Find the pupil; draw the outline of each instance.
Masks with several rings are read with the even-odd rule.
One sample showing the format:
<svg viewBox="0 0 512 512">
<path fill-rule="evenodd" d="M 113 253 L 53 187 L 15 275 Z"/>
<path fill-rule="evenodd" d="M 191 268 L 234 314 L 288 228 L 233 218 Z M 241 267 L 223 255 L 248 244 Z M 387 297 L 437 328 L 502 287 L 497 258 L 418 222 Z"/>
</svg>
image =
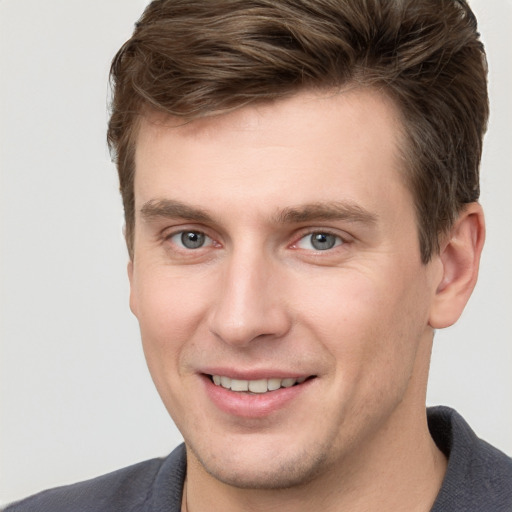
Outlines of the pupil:
<svg viewBox="0 0 512 512">
<path fill-rule="evenodd" d="M 311 242 L 313 247 L 318 250 L 326 250 L 330 249 L 334 246 L 336 242 L 336 238 L 334 235 L 323 233 L 316 233 L 311 236 Z"/>
<path fill-rule="evenodd" d="M 196 232 L 184 232 L 181 236 L 181 240 L 185 248 L 194 249 L 201 247 L 204 243 L 204 238 L 205 238 L 204 234 Z"/>
</svg>

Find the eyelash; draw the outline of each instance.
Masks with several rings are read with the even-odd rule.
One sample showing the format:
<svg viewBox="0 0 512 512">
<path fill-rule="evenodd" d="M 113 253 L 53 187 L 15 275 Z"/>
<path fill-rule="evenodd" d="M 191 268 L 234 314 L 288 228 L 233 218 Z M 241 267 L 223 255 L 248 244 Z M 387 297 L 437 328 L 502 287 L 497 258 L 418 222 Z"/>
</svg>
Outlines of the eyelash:
<svg viewBox="0 0 512 512">
<path fill-rule="evenodd" d="M 216 245 L 220 246 L 214 239 L 207 235 L 204 231 L 191 229 L 185 229 L 170 233 L 164 236 L 164 240 L 172 243 L 180 248 L 180 250 L 193 251 L 204 247 L 208 247 Z M 184 235 L 197 235 L 200 237 L 204 237 L 206 244 L 202 244 L 195 247 L 186 247 L 184 244 Z M 177 237 L 181 237 L 181 243 L 173 240 Z"/>
<path fill-rule="evenodd" d="M 347 243 L 346 239 L 338 234 L 326 229 L 317 229 L 302 233 L 300 237 L 288 247 L 293 249 L 304 250 L 310 252 L 322 253 L 331 251 Z M 165 242 L 169 242 L 178 247 L 179 250 L 187 252 L 209 247 L 221 247 L 221 244 L 215 240 L 203 231 L 198 229 L 182 229 L 165 235 L 163 238 Z M 205 238 L 203 243 L 194 247 L 185 247 L 184 235 L 193 235 Z M 331 239 L 333 245 L 323 248 L 314 247 L 313 236 L 333 237 Z M 309 239 L 312 249 L 300 245 Z M 316 240 L 320 243 L 325 243 L 325 240 Z M 195 242 L 191 237 L 192 246 Z M 179 240 L 175 239 L 179 236 Z"/>
<path fill-rule="evenodd" d="M 296 242 L 292 244 L 292 248 L 308 250 L 319 253 L 323 252 L 327 252 L 345 244 L 346 242 L 340 235 L 332 232 L 328 230 L 313 230 L 315 231 L 310 231 L 302 235 Z M 322 249 L 314 247 L 314 241 L 313 237 L 316 236 L 331 237 L 332 239 L 333 245 Z M 301 246 L 300 244 L 308 239 L 313 247 L 310 249 Z M 324 243 L 317 238 L 317 242 Z"/>
</svg>

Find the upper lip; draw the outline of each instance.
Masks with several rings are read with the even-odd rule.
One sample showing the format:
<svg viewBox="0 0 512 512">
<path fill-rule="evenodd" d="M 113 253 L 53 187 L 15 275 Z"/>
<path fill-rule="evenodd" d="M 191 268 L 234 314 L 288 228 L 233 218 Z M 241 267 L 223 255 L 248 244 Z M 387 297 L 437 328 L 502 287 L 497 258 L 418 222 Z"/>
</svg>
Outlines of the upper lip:
<svg viewBox="0 0 512 512">
<path fill-rule="evenodd" d="M 215 375 L 228 377 L 232 379 L 245 380 L 255 380 L 275 378 L 283 379 L 288 378 L 299 378 L 303 377 L 305 378 L 313 376 L 314 374 L 301 371 L 274 369 L 238 369 L 222 367 L 209 368 L 201 369 L 200 373 L 207 375 Z"/>
</svg>

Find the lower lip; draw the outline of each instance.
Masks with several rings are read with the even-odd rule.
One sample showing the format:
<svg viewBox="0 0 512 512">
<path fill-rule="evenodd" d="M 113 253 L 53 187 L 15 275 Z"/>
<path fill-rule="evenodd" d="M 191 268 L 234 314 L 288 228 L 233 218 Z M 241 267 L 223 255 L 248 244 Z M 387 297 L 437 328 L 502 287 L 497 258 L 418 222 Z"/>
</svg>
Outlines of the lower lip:
<svg viewBox="0 0 512 512">
<path fill-rule="evenodd" d="M 235 392 L 214 384 L 208 376 L 203 376 L 207 395 L 217 408 L 226 413 L 232 415 L 245 418 L 263 418 L 288 406 L 291 402 L 299 397 L 305 389 L 309 386 L 313 379 L 308 380 L 303 383 L 287 388 L 281 388 L 277 390 L 260 394 L 253 394 L 241 392 Z"/>
</svg>

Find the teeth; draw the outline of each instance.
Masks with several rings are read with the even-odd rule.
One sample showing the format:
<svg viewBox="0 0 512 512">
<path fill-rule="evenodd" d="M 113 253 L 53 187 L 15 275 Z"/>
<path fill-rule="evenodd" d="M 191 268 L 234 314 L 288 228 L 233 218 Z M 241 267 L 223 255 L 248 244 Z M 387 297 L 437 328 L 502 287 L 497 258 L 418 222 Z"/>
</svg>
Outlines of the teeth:
<svg viewBox="0 0 512 512">
<path fill-rule="evenodd" d="M 276 378 L 272 378 L 267 380 L 267 389 L 270 391 L 276 390 L 280 388 L 281 386 L 281 379 Z"/>
<path fill-rule="evenodd" d="M 248 381 L 248 390 L 254 393 L 266 393 L 268 388 L 267 379 L 259 379 L 261 380 L 256 380 Z"/>
<path fill-rule="evenodd" d="M 297 382 L 297 380 L 292 378 L 286 378 L 282 380 L 281 385 L 286 388 L 291 387 Z"/>
<path fill-rule="evenodd" d="M 249 381 L 245 380 L 231 379 L 231 383 L 230 388 L 233 391 L 248 391 L 249 389 Z"/>
<path fill-rule="evenodd" d="M 213 375 L 212 379 L 215 385 L 234 391 L 240 392 L 265 393 L 268 391 L 274 391 L 282 387 L 287 388 L 302 383 L 306 380 L 306 377 L 281 379 L 277 378 L 250 380 L 234 379 L 224 376 Z"/>
</svg>

